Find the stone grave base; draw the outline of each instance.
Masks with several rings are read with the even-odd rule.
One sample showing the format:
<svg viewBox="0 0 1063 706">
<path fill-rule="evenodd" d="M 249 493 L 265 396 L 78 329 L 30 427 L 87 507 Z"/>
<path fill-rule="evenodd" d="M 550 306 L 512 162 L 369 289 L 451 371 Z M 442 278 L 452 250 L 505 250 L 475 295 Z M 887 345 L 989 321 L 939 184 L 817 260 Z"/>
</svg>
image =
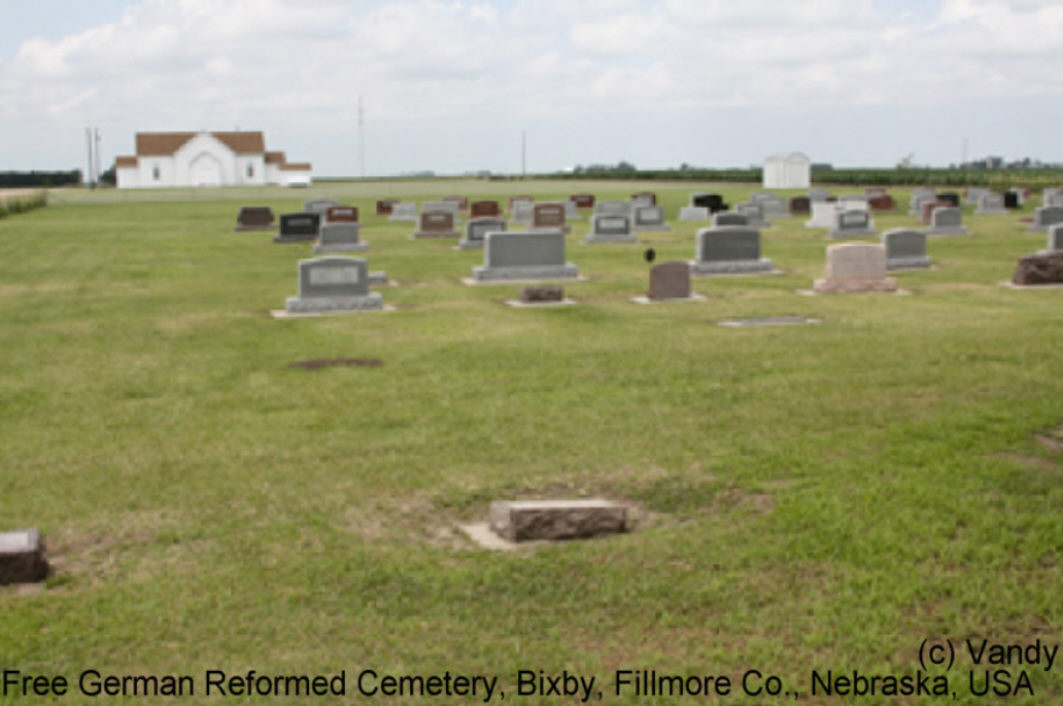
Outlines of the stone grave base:
<svg viewBox="0 0 1063 706">
<path fill-rule="evenodd" d="M 780 270 L 773 269 L 773 261 L 764 257 L 757 260 L 728 261 L 716 262 L 708 262 L 690 261 L 691 276 L 702 277 L 725 275 L 763 274 L 781 274 Z"/>
<path fill-rule="evenodd" d="M 836 281 L 825 279 L 815 279 L 812 292 L 819 293 L 858 293 L 862 292 L 881 293 L 890 293 L 898 291 L 897 281 L 893 278 L 888 277 L 880 279 L 849 279 Z"/>
<path fill-rule="evenodd" d="M 237 226 L 232 230 L 235 232 L 263 232 L 276 231 L 279 227 L 276 225 L 266 225 L 262 226 Z"/>
<path fill-rule="evenodd" d="M 579 280 L 578 266 L 568 263 L 564 265 L 554 266 L 513 267 L 501 267 L 493 268 L 485 266 L 478 266 L 473 268 L 473 280 L 477 282 L 510 282 L 524 280 L 532 281 L 557 279 L 572 280 Z"/>
<path fill-rule="evenodd" d="M 576 305 L 576 301 L 566 297 L 565 299 L 550 301 L 542 301 L 526 302 L 519 300 L 506 300 L 505 305 L 515 308 L 540 308 Z"/>
<path fill-rule="evenodd" d="M 588 243 L 638 243 L 638 238 L 634 234 L 622 235 L 609 235 L 592 233 L 587 235 L 583 238 L 583 242 Z"/>
<path fill-rule="evenodd" d="M 317 235 L 279 235 L 273 238 L 273 243 L 304 243 L 311 242 L 317 239 Z"/>
<path fill-rule="evenodd" d="M 684 207 L 681 207 L 678 217 L 678 221 L 700 221 L 709 220 L 711 217 L 707 208 L 701 207 L 693 207 L 688 206 Z"/>
<path fill-rule="evenodd" d="M 832 229 L 828 232 L 826 237 L 832 239 L 842 239 L 856 237 L 875 236 L 876 232 L 874 228 L 867 228 L 839 230 Z"/>
<path fill-rule="evenodd" d="M 999 286 L 1015 290 L 1038 290 L 1059 289 L 1063 289 L 1063 283 L 1052 283 L 1025 285 L 1016 284 L 1010 281 L 1005 282 L 1000 282 Z"/>
<path fill-rule="evenodd" d="M 466 240 L 462 239 L 459 244 L 453 247 L 454 250 L 469 250 L 478 249 L 483 250 L 485 240 Z"/>
<path fill-rule="evenodd" d="M 451 230 L 453 231 L 415 231 L 412 236 L 413 239 L 442 238 L 457 238 L 461 237 L 461 233 Z"/>
<path fill-rule="evenodd" d="M 490 504 L 489 527 L 499 536 L 511 542 L 542 540 L 562 540 L 586 538 L 609 534 L 624 533 L 627 529 L 628 507 L 603 499 L 583 499 L 579 500 L 551 500 L 495 501 Z"/>
<path fill-rule="evenodd" d="M 633 225 L 632 230 L 636 232 L 669 232 L 673 229 L 667 225 Z"/>
<path fill-rule="evenodd" d="M 630 301 L 644 305 L 669 302 L 680 302 L 707 301 L 707 297 L 693 292 L 689 297 L 661 298 L 651 298 L 645 295 L 641 296 L 632 297 Z"/>
<path fill-rule="evenodd" d="M 932 267 L 932 262 L 928 256 L 912 256 L 908 257 L 889 258 L 886 263 L 887 271 L 891 271 L 911 269 L 928 269 Z"/>
<path fill-rule="evenodd" d="M 368 274 L 368 280 L 370 285 L 389 285 L 389 280 L 386 271 L 370 271 Z"/>
<path fill-rule="evenodd" d="M 379 293 L 370 293 L 363 296 L 331 297 L 291 297 L 287 298 L 285 311 L 291 314 L 320 313 L 325 312 L 348 311 L 379 310 L 383 309 L 383 299 Z"/>
<path fill-rule="evenodd" d="M 409 217 L 403 216 L 389 216 L 387 220 L 392 223 L 417 223 L 418 221 L 416 216 Z"/>
<path fill-rule="evenodd" d="M 358 243 L 339 243 L 322 245 L 320 244 L 315 244 L 312 249 L 313 252 L 359 252 L 366 251 L 369 245 L 367 241 L 362 241 Z"/>
<path fill-rule="evenodd" d="M 1009 213 L 1008 209 L 1004 208 L 999 209 L 993 209 L 981 210 L 977 209 L 972 213 L 975 215 L 1004 215 Z"/>
<path fill-rule="evenodd" d="M 957 235 L 968 235 L 968 231 L 966 227 L 962 226 L 952 226 L 948 227 L 929 228 L 924 232 L 928 235 L 959 236 Z"/>
<path fill-rule="evenodd" d="M 797 316 L 777 316 L 773 317 L 762 317 L 748 318 L 724 320 L 717 322 L 717 326 L 732 328 L 798 325 L 811 324 L 817 324 L 822 323 L 820 319 L 809 318 Z"/>
</svg>

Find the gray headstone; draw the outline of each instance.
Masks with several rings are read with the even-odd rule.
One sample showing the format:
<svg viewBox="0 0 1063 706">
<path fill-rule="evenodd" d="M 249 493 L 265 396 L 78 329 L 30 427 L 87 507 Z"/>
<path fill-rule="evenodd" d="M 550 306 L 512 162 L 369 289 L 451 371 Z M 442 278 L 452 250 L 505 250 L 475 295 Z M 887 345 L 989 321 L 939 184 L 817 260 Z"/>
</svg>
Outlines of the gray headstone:
<svg viewBox="0 0 1063 706">
<path fill-rule="evenodd" d="M 828 233 L 828 237 L 837 238 L 857 237 L 875 234 L 870 214 L 867 210 L 840 210 L 836 212 L 834 228 Z"/>
<path fill-rule="evenodd" d="M 808 196 L 809 200 L 813 202 L 824 201 L 831 195 L 828 190 L 816 188 L 818 189 L 809 189 Z"/>
<path fill-rule="evenodd" d="M 327 198 L 318 198 L 304 202 L 303 209 L 305 213 L 314 213 L 323 216 L 328 209 L 335 206 L 341 206 L 340 202 Z"/>
<path fill-rule="evenodd" d="M 382 308 L 383 304 L 380 294 L 369 292 L 370 279 L 367 261 L 360 258 L 328 256 L 301 260 L 298 265 L 299 279 L 299 296 L 287 298 L 286 309 L 289 313 L 301 313 Z"/>
<path fill-rule="evenodd" d="M 578 277 L 578 268 L 565 260 L 565 235 L 559 230 L 535 230 L 520 232 L 488 232 L 484 247 L 484 266 L 473 268 L 473 275 L 476 280 L 532 279 L 570 279 Z"/>
<path fill-rule="evenodd" d="M 729 211 L 714 213 L 712 219 L 712 227 L 729 226 L 750 226 L 748 216 L 738 213 Z"/>
<path fill-rule="evenodd" d="M 430 212 L 446 212 L 452 214 L 452 224 L 456 225 L 460 223 L 460 218 L 461 214 L 460 203 L 455 201 L 445 201 L 438 201 L 424 202 L 421 207 L 421 211 L 422 215 Z"/>
<path fill-rule="evenodd" d="M 531 223 L 534 216 L 535 201 L 518 200 L 513 202 L 511 212 L 511 216 L 510 220 L 515 223 Z"/>
<path fill-rule="evenodd" d="M 978 215 L 1005 214 L 1009 211 L 1005 208 L 1004 197 L 1002 194 L 988 192 L 980 195 L 978 202 L 978 206 L 974 213 Z"/>
<path fill-rule="evenodd" d="M 937 207 L 932 209 L 930 226 L 926 232 L 929 235 L 962 235 L 967 234 L 967 230 L 962 224 L 962 212 L 960 208 L 956 207 Z"/>
<path fill-rule="evenodd" d="M 488 232 L 502 232 L 506 231 L 506 222 L 503 218 L 497 217 L 480 217 L 470 219 L 466 226 L 465 237 L 459 244 L 460 249 L 482 249 Z"/>
<path fill-rule="evenodd" d="M 1063 251 L 1063 222 L 1049 227 L 1048 229 L 1047 248 L 1048 251 Z"/>
<path fill-rule="evenodd" d="M 710 216 L 710 212 L 707 207 L 687 206 L 680 207 L 678 218 L 679 221 L 695 221 L 708 220 Z"/>
<path fill-rule="evenodd" d="M 770 272 L 773 267 L 772 260 L 761 257 L 761 237 L 758 229 L 748 226 L 719 226 L 699 230 L 697 234 L 696 260 L 691 263 L 693 274 L 698 275 L 757 272 Z"/>
<path fill-rule="evenodd" d="M 1035 208 L 1034 217 L 1034 224 L 1028 229 L 1031 231 L 1042 232 L 1046 232 L 1050 226 L 1063 222 L 1063 207 L 1047 206 Z"/>
<path fill-rule="evenodd" d="M 748 225 L 758 229 L 770 227 L 771 223 L 764 217 L 763 208 L 759 203 L 749 202 L 736 204 L 734 211 L 739 214 L 744 215 L 747 219 Z"/>
<path fill-rule="evenodd" d="M 326 223 L 320 226 L 318 242 L 313 247 L 314 252 L 362 251 L 367 250 L 368 244 L 360 240 L 359 233 L 360 226 L 356 223 L 337 222 L 339 223 Z"/>
<path fill-rule="evenodd" d="M 631 218 L 625 214 L 596 214 L 591 217 L 592 230 L 583 238 L 586 243 L 607 242 L 621 242 L 626 243 L 637 242 L 637 237 L 632 233 Z"/>
<path fill-rule="evenodd" d="M 594 215 L 622 215 L 630 217 L 632 210 L 632 203 L 627 201 L 597 201 L 594 206 Z"/>
<path fill-rule="evenodd" d="M 926 268 L 930 267 L 931 262 L 927 254 L 927 238 L 924 232 L 911 229 L 900 228 L 887 231 L 882 234 L 882 241 L 886 251 L 886 264 L 887 270 L 893 269 Z"/>
<path fill-rule="evenodd" d="M 652 205 L 638 205 L 636 204 L 633 209 L 634 218 L 633 227 L 634 231 L 670 231 L 671 229 L 665 222 L 663 207 Z"/>
<path fill-rule="evenodd" d="M 412 222 L 416 223 L 418 218 L 417 204 L 413 202 L 400 202 L 392 204 L 391 213 L 387 220 L 390 222 Z"/>
</svg>

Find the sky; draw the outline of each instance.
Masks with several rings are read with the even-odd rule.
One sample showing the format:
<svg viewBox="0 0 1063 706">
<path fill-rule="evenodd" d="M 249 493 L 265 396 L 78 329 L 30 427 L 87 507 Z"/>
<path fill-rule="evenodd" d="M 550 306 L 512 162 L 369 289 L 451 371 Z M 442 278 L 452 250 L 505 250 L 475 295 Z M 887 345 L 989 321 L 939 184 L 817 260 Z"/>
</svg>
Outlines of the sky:
<svg viewBox="0 0 1063 706">
<path fill-rule="evenodd" d="M 1063 141 L 1056 138 L 1063 102 L 1063 2 L 1054 0 L 508 0 L 356 2 L 323 0 L 0 0 L 0 170 L 87 168 L 86 127 L 99 128 L 102 165 L 134 152 L 137 131 L 261 130 L 269 150 L 284 150 L 289 161 L 311 161 L 315 176 L 388 176 L 420 171 L 455 175 L 478 170 L 520 174 L 523 160 L 529 174 L 624 160 L 646 169 L 692 165 L 717 168 L 759 166 L 769 154 L 801 150 L 814 162 L 844 167 L 891 167 L 910 154 L 914 164 L 940 166 L 990 155 L 1063 162 Z M 358 98 L 364 106 L 364 150 L 359 147 Z"/>
</svg>

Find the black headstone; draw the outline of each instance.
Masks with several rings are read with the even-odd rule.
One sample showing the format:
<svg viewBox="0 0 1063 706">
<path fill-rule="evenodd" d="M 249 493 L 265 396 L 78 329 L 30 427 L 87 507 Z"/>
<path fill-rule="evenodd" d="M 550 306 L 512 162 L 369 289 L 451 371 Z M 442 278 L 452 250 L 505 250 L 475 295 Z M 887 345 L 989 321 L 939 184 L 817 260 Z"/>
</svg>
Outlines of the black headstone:
<svg viewBox="0 0 1063 706">
<path fill-rule="evenodd" d="M 1019 198 L 1019 193 L 1012 191 L 1008 191 L 1003 194 L 1005 208 L 1010 209 L 1016 209 L 1020 207 Z"/>
<path fill-rule="evenodd" d="M 722 195 L 718 194 L 703 194 L 693 198 L 693 205 L 697 207 L 704 207 L 709 209 L 711 213 L 714 213 L 727 210 L 729 208 L 728 204 L 724 203 Z"/>
<path fill-rule="evenodd" d="M 949 202 L 954 207 L 960 207 L 960 195 L 954 192 L 943 192 L 935 195 L 936 200 Z"/>
<path fill-rule="evenodd" d="M 311 241 L 317 239 L 320 222 L 320 213 L 291 213 L 280 215 L 280 234 L 273 240 L 277 242 Z"/>
</svg>

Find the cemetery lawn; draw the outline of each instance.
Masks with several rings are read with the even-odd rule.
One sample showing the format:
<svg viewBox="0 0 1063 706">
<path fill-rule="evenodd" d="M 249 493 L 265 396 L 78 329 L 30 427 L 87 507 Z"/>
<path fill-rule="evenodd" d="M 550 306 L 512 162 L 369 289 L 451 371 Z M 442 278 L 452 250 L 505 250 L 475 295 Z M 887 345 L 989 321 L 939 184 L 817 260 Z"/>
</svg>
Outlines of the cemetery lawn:
<svg viewBox="0 0 1063 706">
<path fill-rule="evenodd" d="M 713 699 L 616 695 L 615 670 L 654 669 L 660 674 L 729 676 L 738 703 L 792 703 L 794 698 L 744 698 L 740 681 L 748 669 L 775 676 L 804 703 L 924 703 L 920 697 L 812 695 L 813 675 L 916 676 L 921 642 L 950 639 L 957 657 L 946 676 L 959 704 L 997 703 L 1000 696 L 975 697 L 992 665 L 973 663 L 966 641 L 1051 646 L 1063 643 L 1063 293 L 1005 289 L 1018 257 L 1045 247 L 1020 221 L 1040 200 L 1006 216 L 979 216 L 963 206 L 970 236 L 929 239 L 933 270 L 894 274 L 909 295 L 800 296 L 823 273 L 826 239 L 796 216 L 763 231 L 763 252 L 784 274 L 694 280 L 707 301 L 636 305 L 649 280 L 642 250 L 653 246 L 659 261 L 692 259 L 697 224 L 674 220 L 692 191 L 722 191 L 733 205 L 758 185 L 538 181 L 439 181 L 317 184 L 309 190 L 237 189 L 141 193 L 53 190 L 49 207 L 0 219 L 0 531 L 39 526 L 56 570 L 42 588 L 0 587 L 0 668 L 70 679 L 65 704 L 122 701 L 81 695 L 76 680 L 85 669 L 113 675 L 193 675 L 196 692 L 173 703 L 225 703 L 203 693 L 205 670 L 273 675 L 346 675 L 346 697 L 244 697 L 244 703 L 355 703 L 361 670 L 393 675 L 487 675 L 516 703 L 572 703 L 561 697 L 517 696 L 517 670 L 596 677 L 603 703 L 706 703 Z M 505 306 L 522 285 L 464 286 L 482 252 L 452 250 L 455 241 L 410 240 L 414 226 L 373 216 L 377 197 L 428 201 L 452 194 L 498 199 L 525 192 L 545 201 L 584 191 L 619 200 L 640 189 L 657 192 L 672 231 L 642 234 L 640 245 L 584 245 L 589 219 L 574 221 L 567 256 L 589 280 L 564 286 L 578 306 L 521 310 Z M 370 269 L 385 270 L 398 285 L 376 288 L 395 311 L 292 320 L 270 319 L 297 290 L 296 263 L 311 254 L 309 244 L 274 245 L 268 233 L 232 233 L 240 205 L 267 205 L 279 216 L 318 195 L 360 207 Z M 485 520 L 492 499 L 598 497 L 632 503 L 636 527 L 626 535 L 501 552 L 480 549 L 457 526 Z M 1008 686 L 1030 679 L 1009 705 L 1063 703 L 1063 654 L 1053 664 L 1006 664 Z M 815 317 L 817 325 L 732 329 L 716 325 L 723 319 L 784 315 Z M 874 216 L 876 231 L 917 224 L 907 216 L 908 189 L 889 189 L 902 211 Z M 379 359 L 380 366 L 288 367 L 294 361 L 327 358 Z M 394 704 L 482 703 L 477 697 L 376 696 Z"/>
</svg>

